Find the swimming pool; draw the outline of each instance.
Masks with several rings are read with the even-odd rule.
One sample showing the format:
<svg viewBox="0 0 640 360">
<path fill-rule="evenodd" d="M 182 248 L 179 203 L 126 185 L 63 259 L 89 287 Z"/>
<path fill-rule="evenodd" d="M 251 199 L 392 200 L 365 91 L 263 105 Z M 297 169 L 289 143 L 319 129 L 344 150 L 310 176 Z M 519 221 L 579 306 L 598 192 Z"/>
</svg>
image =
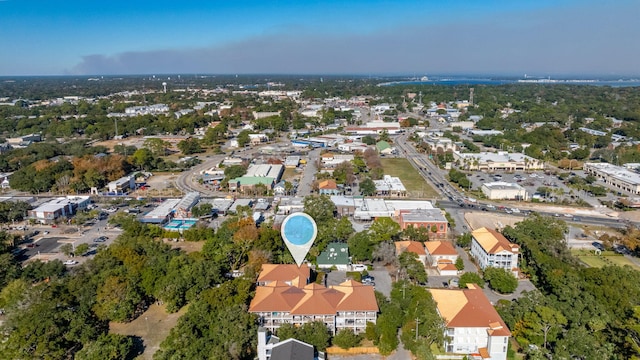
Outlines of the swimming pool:
<svg viewBox="0 0 640 360">
<path fill-rule="evenodd" d="M 189 229 L 191 227 L 196 224 L 197 220 L 190 219 L 186 219 L 182 220 L 172 220 L 162 228 L 172 231 L 180 231 Z"/>
</svg>

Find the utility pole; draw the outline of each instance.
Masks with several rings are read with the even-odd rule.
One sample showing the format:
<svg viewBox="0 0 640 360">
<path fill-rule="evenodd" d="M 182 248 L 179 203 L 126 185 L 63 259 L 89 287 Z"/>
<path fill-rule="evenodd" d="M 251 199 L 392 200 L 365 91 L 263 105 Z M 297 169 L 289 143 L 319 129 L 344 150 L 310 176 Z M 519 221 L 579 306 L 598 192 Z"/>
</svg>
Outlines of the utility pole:
<svg viewBox="0 0 640 360">
<path fill-rule="evenodd" d="M 419 318 L 414 319 L 416 320 L 416 336 L 415 340 L 417 343 L 418 339 L 418 335 L 419 323 Z"/>
</svg>

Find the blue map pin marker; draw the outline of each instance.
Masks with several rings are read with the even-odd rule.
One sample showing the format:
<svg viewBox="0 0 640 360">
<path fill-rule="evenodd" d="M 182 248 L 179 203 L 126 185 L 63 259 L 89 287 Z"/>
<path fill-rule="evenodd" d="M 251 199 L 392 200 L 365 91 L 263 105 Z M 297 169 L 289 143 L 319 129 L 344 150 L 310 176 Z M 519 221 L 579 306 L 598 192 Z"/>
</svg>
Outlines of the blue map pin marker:
<svg viewBox="0 0 640 360">
<path fill-rule="evenodd" d="M 308 253 L 317 235 L 317 226 L 312 217 L 305 213 L 294 213 L 286 217 L 281 228 L 281 233 L 284 241 L 298 266 L 300 266 Z"/>
</svg>

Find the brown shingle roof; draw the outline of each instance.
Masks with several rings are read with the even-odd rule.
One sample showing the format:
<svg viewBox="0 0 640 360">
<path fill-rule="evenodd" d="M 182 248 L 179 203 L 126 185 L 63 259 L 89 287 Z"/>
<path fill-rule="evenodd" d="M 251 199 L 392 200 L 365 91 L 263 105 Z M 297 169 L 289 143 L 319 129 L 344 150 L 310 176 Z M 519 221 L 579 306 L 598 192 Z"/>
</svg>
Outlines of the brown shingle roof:
<svg viewBox="0 0 640 360">
<path fill-rule="evenodd" d="M 444 318 L 447 328 L 462 327 L 479 327 L 486 328 L 490 336 L 510 336 L 510 331 L 493 306 L 486 297 L 481 289 L 473 284 L 468 284 L 469 288 L 460 290 L 442 289 L 430 289 L 440 314 Z"/>
<path fill-rule="evenodd" d="M 428 241 L 424 243 L 424 244 L 429 254 L 434 255 L 458 255 L 458 254 L 451 242 L 445 241 Z"/>
</svg>

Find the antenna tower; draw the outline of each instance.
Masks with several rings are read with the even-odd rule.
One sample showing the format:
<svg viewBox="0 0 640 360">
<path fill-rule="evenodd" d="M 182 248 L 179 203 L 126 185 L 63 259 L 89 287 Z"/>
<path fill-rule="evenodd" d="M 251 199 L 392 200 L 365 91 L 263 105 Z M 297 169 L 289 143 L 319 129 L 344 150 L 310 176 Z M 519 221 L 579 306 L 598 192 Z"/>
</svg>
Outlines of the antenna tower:
<svg viewBox="0 0 640 360">
<path fill-rule="evenodd" d="M 470 91 L 469 102 L 472 107 L 474 104 L 474 88 L 470 88 Z"/>
</svg>

